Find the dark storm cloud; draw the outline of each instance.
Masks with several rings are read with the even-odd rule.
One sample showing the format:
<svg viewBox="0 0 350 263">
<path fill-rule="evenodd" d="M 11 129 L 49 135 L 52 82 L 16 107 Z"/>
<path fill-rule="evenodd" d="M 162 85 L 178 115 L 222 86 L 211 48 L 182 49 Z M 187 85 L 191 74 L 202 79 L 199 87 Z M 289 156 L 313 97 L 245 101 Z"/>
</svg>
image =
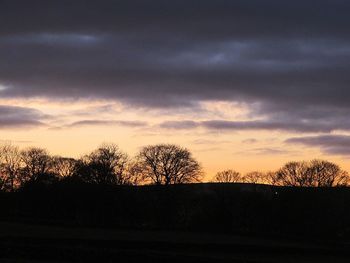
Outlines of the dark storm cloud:
<svg viewBox="0 0 350 263">
<path fill-rule="evenodd" d="M 204 37 L 221 36 L 225 37 L 230 34 L 240 35 L 245 37 L 253 34 L 261 36 L 270 35 L 300 35 L 309 36 L 311 31 L 314 34 L 323 34 L 328 31 L 334 30 L 334 34 L 341 35 L 349 31 L 344 23 L 349 21 L 348 14 L 349 2 L 342 0 L 335 0 L 331 1 L 319 0 L 316 5 L 314 1 L 310 0 L 283 2 L 275 0 L 267 0 L 263 1 L 253 0 L 248 2 L 243 0 L 234 1 L 224 0 L 218 0 L 214 2 L 207 0 L 200 0 L 188 1 L 184 0 L 170 1 L 155 0 L 151 2 L 140 0 L 119 1 L 115 0 L 94 1 L 88 0 L 62 0 L 58 1 L 34 0 L 24 2 L 20 0 L 2 0 L 0 4 L 2 21 L 7 23 L 9 27 L 2 27 L 0 32 L 4 34 L 20 33 L 37 30 L 44 31 L 86 31 L 93 32 L 97 31 L 110 32 L 120 31 L 128 33 L 142 29 L 154 29 L 151 31 L 144 31 L 145 35 L 158 32 L 154 30 L 166 28 L 171 32 L 180 32 L 184 30 Z"/>
<path fill-rule="evenodd" d="M 2 0 L 0 4 L 0 82 L 7 89 L 0 91 L 0 96 L 19 97 L 40 96 L 58 98 L 104 98 L 121 100 L 129 104 L 151 107 L 195 107 L 199 101 L 217 100 L 238 101 L 248 103 L 259 102 L 260 106 L 251 112 L 255 115 L 267 115 L 267 122 L 220 122 L 214 121 L 200 124 L 210 128 L 237 129 L 277 129 L 309 132 L 348 128 L 349 124 L 343 119 L 350 114 L 349 98 L 350 68 L 350 2 L 341 0 L 327 1 L 259 1 L 205 1 L 165 1 L 161 0 L 149 1 L 30 1 Z M 199 124 L 188 122 L 180 125 L 188 128 Z"/>
<path fill-rule="evenodd" d="M 333 154 L 350 156 L 350 136 L 344 135 L 322 135 L 318 136 L 310 136 L 290 138 L 291 139 L 286 140 L 286 143 L 291 144 L 300 144 L 305 146 L 318 147 L 324 152 L 328 154 Z"/>
<path fill-rule="evenodd" d="M 0 105 L 0 129 L 11 129 L 28 127 L 36 127 L 45 125 L 41 121 L 45 116 L 40 112 L 34 109 L 22 107 L 16 107 L 12 106 Z"/>
</svg>

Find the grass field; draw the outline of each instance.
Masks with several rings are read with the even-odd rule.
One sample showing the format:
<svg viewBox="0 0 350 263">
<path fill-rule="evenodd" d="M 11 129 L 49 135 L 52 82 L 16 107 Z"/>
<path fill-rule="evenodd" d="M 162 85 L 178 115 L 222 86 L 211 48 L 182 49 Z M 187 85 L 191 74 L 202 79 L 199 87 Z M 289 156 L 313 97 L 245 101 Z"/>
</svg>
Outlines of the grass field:
<svg viewBox="0 0 350 263">
<path fill-rule="evenodd" d="M 31 225 L 0 222 L 0 236 L 1 262 L 140 262 L 144 261 L 155 262 L 349 262 L 350 256 L 350 244 L 340 244 L 328 242 L 297 240 L 269 239 L 253 237 L 243 237 L 230 235 L 202 233 L 160 232 L 146 231 L 132 231 L 111 229 L 81 228 Z"/>
</svg>

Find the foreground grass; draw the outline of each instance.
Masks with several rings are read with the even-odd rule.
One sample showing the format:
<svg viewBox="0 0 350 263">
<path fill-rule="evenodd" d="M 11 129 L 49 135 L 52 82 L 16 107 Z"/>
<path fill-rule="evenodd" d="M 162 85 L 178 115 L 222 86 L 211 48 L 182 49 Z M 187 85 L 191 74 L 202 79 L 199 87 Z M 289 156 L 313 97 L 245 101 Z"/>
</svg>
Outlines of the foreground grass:
<svg viewBox="0 0 350 263">
<path fill-rule="evenodd" d="M 0 262 L 140 262 L 145 260 L 153 262 L 280 262 L 349 262 L 350 256 L 350 244 L 326 242 L 317 242 L 301 240 L 287 240 L 258 237 L 248 237 L 219 234 L 154 231 L 132 231 L 111 229 L 89 228 L 80 228 L 34 225 L 0 222 L 0 247 L 1 251 Z"/>
</svg>

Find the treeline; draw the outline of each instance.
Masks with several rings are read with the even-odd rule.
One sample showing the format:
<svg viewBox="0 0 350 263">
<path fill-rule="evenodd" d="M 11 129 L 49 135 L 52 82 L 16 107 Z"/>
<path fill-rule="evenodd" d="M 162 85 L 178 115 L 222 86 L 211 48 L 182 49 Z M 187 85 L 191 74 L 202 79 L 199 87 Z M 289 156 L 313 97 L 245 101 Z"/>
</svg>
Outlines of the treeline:
<svg viewBox="0 0 350 263">
<path fill-rule="evenodd" d="M 7 144 L 0 147 L 0 189 L 4 191 L 12 192 L 28 184 L 38 183 L 45 184 L 51 184 L 64 179 L 79 181 L 85 183 L 111 185 L 136 185 L 153 184 L 157 185 L 180 184 L 197 182 L 201 182 L 203 177 L 202 168 L 187 149 L 176 145 L 166 144 L 161 144 L 143 147 L 135 157 L 131 158 L 115 144 L 103 144 L 95 150 L 78 159 L 68 158 L 57 156 L 51 156 L 46 149 L 32 147 L 22 150 L 17 146 L 11 144 Z"/>
<path fill-rule="evenodd" d="M 32 147 L 22 150 L 17 146 L 10 144 L 0 146 L 0 187 L 2 191 L 12 192 L 26 185 L 38 183 L 43 184 L 51 184 L 63 180 L 73 180 L 77 182 L 105 185 L 142 185 L 149 184 L 158 185 L 181 184 L 202 182 L 204 174 L 201 166 L 188 149 L 172 144 L 160 144 L 143 147 L 135 157 L 131 158 L 115 144 L 103 144 L 95 150 L 78 159 L 50 155 L 47 150 L 36 147 Z M 341 169 L 338 165 L 324 160 L 315 160 L 308 162 L 289 162 L 277 171 L 264 173 L 257 171 L 248 173 L 244 175 L 232 170 L 226 170 L 217 173 L 212 180 L 213 182 L 228 183 L 256 183 L 280 186 L 321 187 L 348 186 L 350 182 L 349 174 Z"/>
<path fill-rule="evenodd" d="M 187 149 L 171 144 L 150 145 L 143 148 L 132 158 L 122 151 L 114 144 L 104 144 L 78 159 L 51 156 L 46 150 L 34 147 L 21 150 L 16 146 L 7 144 L 0 147 L 1 173 L 0 210 L 0 221 L 92 227 L 112 227 L 124 229 L 207 231 L 261 235 L 320 237 L 350 240 L 350 189 L 329 187 L 327 186 L 348 186 L 350 177 L 336 165 L 328 161 L 316 160 L 308 162 L 291 162 L 274 172 L 263 173 L 253 172 L 242 175 L 232 170 L 221 171 L 211 180 L 219 183 L 201 184 L 189 184 L 202 181 L 204 176 L 201 166 Z"/>
<path fill-rule="evenodd" d="M 239 172 L 232 170 L 227 170 L 217 173 L 212 180 L 213 182 L 226 183 L 254 183 L 267 184 L 277 186 L 286 186 L 309 187 L 332 187 L 349 186 L 350 182 L 350 177 L 348 173 L 340 168 L 340 166 L 331 162 L 324 160 L 318 160 L 316 159 L 311 161 L 289 162 L 277 171 L 262 172 L 256 171 L 250 172 L 244 175 L 240 174 Z"/>
</svg>

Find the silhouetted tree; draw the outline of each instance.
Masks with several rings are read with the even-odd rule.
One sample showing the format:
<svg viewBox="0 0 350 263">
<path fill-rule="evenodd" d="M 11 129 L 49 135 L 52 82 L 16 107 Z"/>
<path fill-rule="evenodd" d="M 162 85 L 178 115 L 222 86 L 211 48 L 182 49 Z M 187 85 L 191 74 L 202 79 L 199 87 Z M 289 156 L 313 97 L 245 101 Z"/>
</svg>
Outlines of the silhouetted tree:
<svg viewBox="0 0 350 263">
<path fill-rule="evenodd" d="M 2 190 L 9 191 L 13 191 L 20 187 L 27 179 L 26 174 L 23 173 L 21 169 L 21 157 L 20 152 L 18 147 L 10 144 L 5 144 L 0 147 L 0 173 L 2 184 Z"/>
<path fill-rule="evenodd" d="M 297 162 L 293 161 L 295 162 L 290 162 L 286 164 L 280 169 L 276 172 L 275 176 L 275 180 L 276 184 L 286 186 L 308 186 L 309 182 L 309 177 L 308 179 L 307 171 L 308 167 L 306 162 Z"/>
<path fill-rule="evenodd" d="M 147 180 L 147 176 L 145 176 L 143 165 L 139 162 L 135 161 L 133 161 L 128 164 L 127 173 L 128 180 L 131 185 L 140 185 L 146 182 Z"/>
<path fill-rule="evenodd" d="M 159 145 L 147 146 L 142 149 L 137 157 L 139 167 L 137 168 L 142 178 L 154 184 L 162 185 L 177 184 L 197 182 L 201 181 L 203 175 L 200 164 L 193 158 L 191 153 L 185 148 L 171 144 L 157 144 Z"/>
<path fill-rule="evenodd" d="M 269 172 L 265 172 L 264 175 L 263 183 L 271 185 L 278 185 L 278 182 L 275 180 L 277 180 L 276 176 L 276 172 L 274 171 L 267 171 Z"/>
<path fill-rule="evenodd" d="M 244 178 L 244 182 L 249 183 L 257 184 L 258 183 L 264 183 L 266 181 L 266 177 L 264 173 L 257 171 L 253 171 L 246 174 L 245 174 Z"/>
<path fill-rule="evenodd" d="M 214 182 L 225 183 L 231 183 L 244 182 L 244 179 L 239 172 L 232 170 L 225 170 L 220 172 L 219 172 L 214 176 L 213 180 Z"/>
<path fill-rule="evenodd" d="M 21 152 L 21 157 L 23 164 L 23 171 L 29 178 L 29 180 L 37 180 L 39 176 L 50 173 L 51 166 L 52 162 L 52 159 L 47 151 L 47 150 L 40 148 L 35 147 L 31 147 Z"/>
<path fill-rule="evenodd" d="M 338 165 L 328 161 L 322 160 L 316 160 L 311 161 L 308 167 L 307 172 L 309 180 L 309 185 L 319 187 L 325 187 L 344 186 L 349 184 L 349 177 L 348 173 L 342 170 Z"/>
<path fill-rule="evenodd" d="M 59 156 L 56 156 L 52 158 L 51 172 L 58 175 L 58 177 L 63 178 L 73 176 L 76 172 L 77 167 L 77 163 L 78 161 L 73 158 L 67 158 Z"/>
<path fill-rule="evenodd" d="M 5 189 L 6 184 L 5 183 L 5 179 L 3 175 L 2 175 L 0 171 L 0 191 L 4 191 Z"/>
<path fill-rule="evenodd" d="M 314 160 L 310 162 L 290 162 L 285 165 L 274 174 L 273 182 L 277 185 L 288 186 L 311 187 L 322 187 L 343 186 L 349 184 L 349 175 L 345 171 L 341 170 L 339 166 L 333 163 L 327 161 L 321 160 Z"/>
<path fill-rule="evenodd" d="M 114 144 L 102 144 L 99 148 L 88 155 L 84 156 L 77 164 L 76 176 L 77 176 L 85 182 L 101 184 L 111 184 L 115 185 L 128 184 L 126 170 L 128 158 L 126 154 L 119 150 L 118 146 Z"/>
</svg>

